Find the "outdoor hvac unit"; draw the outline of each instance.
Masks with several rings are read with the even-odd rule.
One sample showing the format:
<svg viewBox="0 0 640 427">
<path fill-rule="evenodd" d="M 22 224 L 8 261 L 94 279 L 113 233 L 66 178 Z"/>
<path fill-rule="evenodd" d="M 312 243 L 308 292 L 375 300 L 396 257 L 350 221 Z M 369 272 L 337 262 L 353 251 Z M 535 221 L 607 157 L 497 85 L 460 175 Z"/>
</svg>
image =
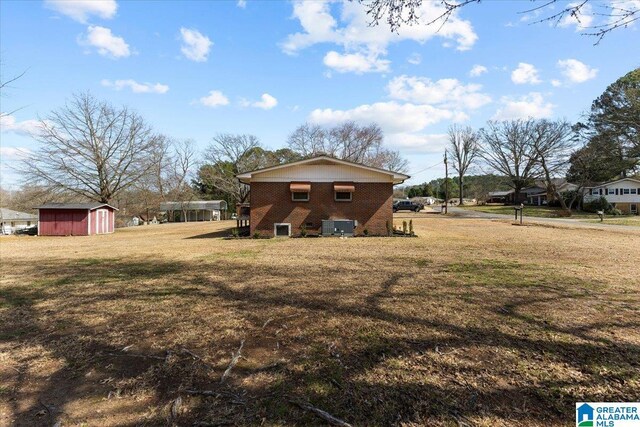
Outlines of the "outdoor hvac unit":
<svg viewBox="0 0 640 427">
<path fill-rule="evenodd" d="M 343 232 L 345 236 L 353 236 L 355 228 L 357 224 L 355 220 L 322 220 L 322 235 L 325 236 L 337 235 L 339 236 L 343 234 Z"/>
</svg>

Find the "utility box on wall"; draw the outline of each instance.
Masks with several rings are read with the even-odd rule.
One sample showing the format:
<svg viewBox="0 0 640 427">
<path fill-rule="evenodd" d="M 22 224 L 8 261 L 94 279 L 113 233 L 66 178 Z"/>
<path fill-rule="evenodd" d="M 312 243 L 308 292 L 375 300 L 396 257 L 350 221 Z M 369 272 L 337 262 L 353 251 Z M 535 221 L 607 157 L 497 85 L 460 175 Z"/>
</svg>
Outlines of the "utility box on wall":
<svg viewBox="0 0 640 427">
<path fill-rule="evenodd" d="M 322 235 L 327 236 L 338 235 L 353 236 L 356 223 L 354 220 L 322 220 Z"/>
</svg>

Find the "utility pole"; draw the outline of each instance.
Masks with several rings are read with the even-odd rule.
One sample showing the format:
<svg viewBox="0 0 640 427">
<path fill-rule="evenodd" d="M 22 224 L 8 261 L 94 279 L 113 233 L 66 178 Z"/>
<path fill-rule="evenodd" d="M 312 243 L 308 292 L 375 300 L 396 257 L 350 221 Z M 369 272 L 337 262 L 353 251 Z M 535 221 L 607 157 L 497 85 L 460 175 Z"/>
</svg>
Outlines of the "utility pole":
<svg viewBox="0 0 640 427">
<path fill-rule="evenodd" d="M 445 197 L 444 204 L 445 208 L 444 209 L 444 213 L 447 214 L 448 212 L 448 165 L 447 156 L 447 152 L 446 150 L 444 155 L 445 175 Z"/>
</svg>

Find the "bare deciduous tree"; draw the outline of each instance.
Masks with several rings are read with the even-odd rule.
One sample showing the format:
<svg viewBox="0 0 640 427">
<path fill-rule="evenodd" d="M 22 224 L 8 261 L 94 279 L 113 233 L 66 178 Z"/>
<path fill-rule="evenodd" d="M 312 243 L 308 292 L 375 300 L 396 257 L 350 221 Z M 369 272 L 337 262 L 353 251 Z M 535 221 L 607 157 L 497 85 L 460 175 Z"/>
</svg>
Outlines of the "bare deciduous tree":
<svg viewBox="0 0 640 427">
<path fill-rule="evenodd" d="M 486 127 L 480 130 L 480 137 L 482 142 L 479 153 L 486 163 L 499 174 L 508 177 L 510 181 L 510 186 L 514 189 L 516 201 L 520 199 L 521 190 L 539 176 L 540 167 L 531 142 L 535 124 L 534 120 L 493 121 L 489 121 Z"/>
<path fill-rule="evenodd" d="M 207 180 L 210 185 L 224 193 L 231 195 L 235 200 L 241 203 L 246 201 L 249 194 L 249 187 L 235 179 L 237 174 L 269 166 L 267 158 L 258 138 L 252 135 L 244 135 L 220 134 L 215 136 L 206 151 L 204 157 L 208 164 L 208 167 L 201 169 L 201 178 Z"/>
<path fill-rule="evenodd" d="M 300 126 L 289 136 L 288 143 L 289 148 L 305 157 L 324 154 L 341 159 L 370 166 L 394 170 L 401 172 L 407 169 L 407 161 L 401 157 L 398 152 L 384 148 L 383 144 L 384 136 L 380 127 L 375 124 L 362 126 L 352 121 L 348 121 L 341 124 L 328 128 L 313 124 L 306 123 Z"/>
<path fill-rule="evenodd" d="M 568 159 L 574 144 L 571 138 L 572 130 L 571 124 L 563 120 L 552 121 L 546 120 L 539 120 L 532 124 L 532 136 L 531 141 L 532 149 L 532 153 L 536 158 L 542 173 L 542 178 L 545 184 L 547 193 L 547 201 L 558 200 L 564 210 L 568 210 L 564 197 L 560 194 L 553 178 L 565 174 L 568 167 Z"/>
<path fill-rule="evenodd" d="M 19 169 L 25 174 L 27 184 L 39 185 L 70 191 L 87 199 L 108 203 L 120 192 L 126 189 L 149 173 L 154 166 L 153 154 L 157 147 L 158 138 L 142 117 L 125 107 L 117 108 L 88 94 L 76 95 L 63 107 L 53 112 L 44 120 L 40 120 L 40 130 L 34 137 L 39 143 L 39 147 L 24 158 Z"/>
<path fill-rule="evenodd" d="M 194 171 L 196 164 L 196 153 L 195 144 L 193 140 L 179 140 L 163 137 L 159 141 L 154 156 L 156 157 L 152 171 L 152 187 L 159 196 L 161 200 L 165 201 L 169 199 L 182 200 L 191 193 L 192 189 L 190 185 L 189 178 Z"/>
<path fill-rule="evenodd" d="M 463 205 L 464 187 L 463 179 L 471 165 L 479 154 L 479 135 L 470 127 L 461 127 L 453 124 L 448 131 L 449 142 L 450 144 L 448 151 L 453 159 L 452 165 L 454 169 L 458 174 L 459 182 L 459 196 L 460 204 Z"/>
<path fill-rule="evenodd" d="M 479 4 L 482 0 L 439 0 L 440 9 L 436 15 L 425 18 L 421 14 L 421 6 L 428 0 L 357 0 L 366 7 L 366 13 L 371 18 L 370 25 L 377 25 L 382 21 L 386 21 L 391 31 L 396 32 L 403 26 L 420 24 L 429 25 L 438 25 L 440 29 L 445 25 L 455 12 L 470 4 Z M 595 37 L 597 44 L 609 33 L 615 30 L 628 27 L 640 18 L 640 8 L 636 2 L 611 2 L 607 4 L 596 4 L 597 9 L 593 14 L 603 18 L 603 23 L 584 27 L 583 35 Z M 542 11 L 549 11 L 548 15 L 533 20 L 532 24 L 548 22 L 558 25 L 567 18 L 572 18 L 581 23 L 587 8 L 587 4 L 596 2 L 589 0 L 580 0 L 566 4 L 557 0 L 539 0 L 536 6 L 520 13 L 525 14 L 530 13 L 536 15 Z M 556 4 L 561 4 L 561 8 L 556 8 Z"/>
</svg>

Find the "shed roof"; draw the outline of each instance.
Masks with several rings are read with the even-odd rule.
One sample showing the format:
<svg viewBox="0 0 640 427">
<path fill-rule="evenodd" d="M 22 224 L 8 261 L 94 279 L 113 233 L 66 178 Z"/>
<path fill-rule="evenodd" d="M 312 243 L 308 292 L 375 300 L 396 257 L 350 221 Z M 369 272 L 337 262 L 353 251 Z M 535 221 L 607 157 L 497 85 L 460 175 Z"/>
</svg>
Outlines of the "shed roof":
<svg viewBox="0 0 640 427">
<path fill-rule="evenodd" d="M 92 202 L 87 203 L 49 203 L 34 207 L 37 209 L 71 209 L 94 210 L 103 207 L 109 207 L 115 210 L 119 210 L 116 208 L 106 203 Z"/>
<path fill-rule="evenodd" d="M 37 221 L 37 215 L 32 214 L 13 210 L 5 208 L 0 208 L 0 217 L 2 220 L 27 221 Z"/>
<path fill-rule="evenodd" d="M 160 203 L 160 211 L 185 210 L 227 210 L 227 202 L 223 200 L 206 200 L 204 201 L 180 201 L 164 202 Z"/>
</svg>

